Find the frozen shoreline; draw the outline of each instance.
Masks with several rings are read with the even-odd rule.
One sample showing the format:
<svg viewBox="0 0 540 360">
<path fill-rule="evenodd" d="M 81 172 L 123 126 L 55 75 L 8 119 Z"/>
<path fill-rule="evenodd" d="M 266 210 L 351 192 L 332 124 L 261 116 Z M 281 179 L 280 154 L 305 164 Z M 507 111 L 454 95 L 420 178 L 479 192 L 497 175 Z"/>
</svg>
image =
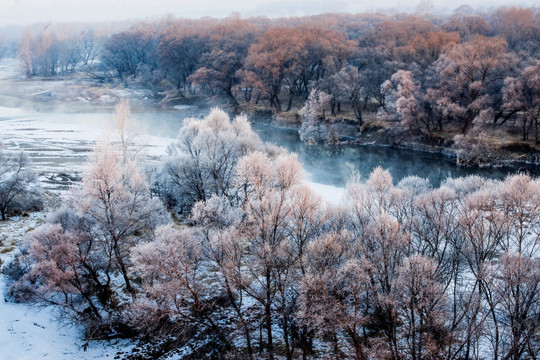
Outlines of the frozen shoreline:
<svg viewBox="0 0 540 360">
<path fill-rule="evenodd" d="M 113 113 L 71 114 L 67 113 L 42 113 L 28 112 L 19 108 L 0 107 L 0 119 L 10 119 L 0 121 L 0 138 L 7 150 L 24 150 L 31 159 L 34 170 L 40 174 L 40 180 L 45 188 L 55 190 L 52 179 L 59 176 L 71 178 L 79 177 L 97 140 L 106 136 L 109 130 L 108 125 L 113 117 Z M 166 154 L 166 148 L 173 140 L 169 138 L 147 135 L 142 135 L 145 150 L 142 162 L 146 164 L 157 164 Z M 304 182 L 308 185 L 326 201 L 335 204 L 341 200 L 344 192 L 344 188 L 313 182 L 308 173 Z"/>
</svg>

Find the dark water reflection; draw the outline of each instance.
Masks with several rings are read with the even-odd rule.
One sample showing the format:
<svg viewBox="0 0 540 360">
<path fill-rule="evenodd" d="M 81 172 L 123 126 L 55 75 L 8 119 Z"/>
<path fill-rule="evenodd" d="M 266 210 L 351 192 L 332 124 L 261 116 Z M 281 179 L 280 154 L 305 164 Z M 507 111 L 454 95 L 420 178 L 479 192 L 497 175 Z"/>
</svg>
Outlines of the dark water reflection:
<svg viewBox="0 0 540 360">
<path fill-rule="evenodd" d="M 373 169 L 379 166 L 389 170 L 393 177 L 395 183 L 407 176 L 412 175 L 428 178 L 435 187 L 447 178 L 452 178 L 474 174 L 490 178 L 502 179 L 509 174 L 520 172 L 525 172 L 536 176 L 540 175 L 540 166 L 503 167 L 465 168 L 457 166 L 453 160 L 439 154 L 434 154 L 416 151 L 369 145 L 365 146 L 342 146 L 306 145 L 301 142 L 295 130 L 279 128 L 263 124 L 256 124 L 252 127 L 264 141 L 269 141 L 281 146 L 292 152 L 296 152 L 309 175 L 309 180 L 320 183 L 342 187 L 346 185 L 354 172 L 359 175 L 361 181 L 365 181 Z"/>
</svg>

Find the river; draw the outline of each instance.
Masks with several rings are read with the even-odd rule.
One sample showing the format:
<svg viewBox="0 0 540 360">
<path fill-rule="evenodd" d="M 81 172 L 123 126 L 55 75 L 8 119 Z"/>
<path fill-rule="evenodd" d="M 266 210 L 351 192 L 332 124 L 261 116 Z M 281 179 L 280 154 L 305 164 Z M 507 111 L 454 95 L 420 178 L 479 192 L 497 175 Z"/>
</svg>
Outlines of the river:
<svg viewBox="0 0 540 360">
<path fill-rule="evenodd" d="M 502 179 L 508 175 L 520 172 L 525 172 L 535 176 L 540 176 L 540 166 L 526 165 L 499 167 L 463 167 L 456 165 L 455 160 L 439 153 L 433 153 L 376 145 L 306 145 L 300 141 L 297 131 L 293 129 L 273 126 L 267 123 L 255 123 L 251 126 L 263 141 L 271 142 L 297 154 L 307 173 L 308 179 L 313 182 L 340 187 L 344 187 L 354 174 L 362 181 L 366 180 L 370 173 L 379 166 L 390 171 L 396 183 L 404 177 L 414 175 L 429 179 L 433 186 L 437 187 L 447 178 L 474 175 L 497 179 Z M 201 112 L 189 108 L 185 108 L 177 113 L 171 112 L 163 113 L 157 117 L 155 113 L 139 113 L 137 117 L 142 126 L 149 134 L 162 137 L 174 137 L 180 128 L 183 117 L 194 114 L 203 116 Z"/>
<path fill-rule="evenodd" d="M 363 182 L 377 165 L 389 170 L 396 183 L 406 176 L 413 175 L 428 178 L 433 186 L 439 186 L 443 179 L 476 174 L 485 177 L 502 179 L 509 174 L 519 172 L 526 172 L 536 176 L 540 175 L 540 166 L 465 168 L 457 166 L 453 160 L 443 155 L 374 145 L 359 146 L 355 145 L 338 146 L 318 145 L 305 145 L 300 141 L 296 130 L 276 127 L 268 124 L 255 123 L 253 128 L 262 140 L 271 142 L 297 154 L 306 171 L 308 181 L 340 188 L 344 187 L 354 174 Z M 51 170 L 69 172 L 80 170 L 96 138 L 103 134 L 106 124 L 112 117 L 112 110 L 95 112 L 86 111 L 79 109 L 75 112 L 64 106 L 54 112 L 38 112 L 20 108 L 0 108 L 0 135 L 7 147 L 19 146 L 26 150 L 41 172 L 48 172 L 47 167 L 57 168 Z M 185 106 L 178 109 L 141 111 L 133 113 L 142 130 L 149 135 L 148 141 L 151 157 L 155 159 L 164 153 L 167 144 L 173 141 L 186 116 L 203 116 L 208 111 L 193 107 Z"/>
</svg>

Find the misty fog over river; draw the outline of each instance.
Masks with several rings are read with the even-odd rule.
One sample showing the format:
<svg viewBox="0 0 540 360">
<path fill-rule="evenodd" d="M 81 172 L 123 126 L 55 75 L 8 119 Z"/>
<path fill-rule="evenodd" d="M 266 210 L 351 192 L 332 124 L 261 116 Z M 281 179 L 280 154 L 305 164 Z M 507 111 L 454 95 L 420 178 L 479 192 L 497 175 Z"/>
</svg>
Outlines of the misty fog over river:
<svg viewBox="0 0 540 360">
<path fill-rule="evenodd" d="M 47 99 L 47 92 L 55 88 L 57 92 L 69 91 L 70 82 L 25 82 L 16 71 L 16 60 L 3 59 L 0 63 L 0 138 L 8 149 L 20 148 L 27 151 L 36 169 L 45 179 L 59 173 L 77 173 L 81 171 L 96 139 L 100 138 L 107 130 L 107 125 L 113 119 L 114 111 L 112 104 L 82 101 L 61 102 Z M 380 166 L 390 171 L 396 183 L 404 177 L 412 175 L 428 178 L 434 186 L 439 186 L 444 179 L 475 174 L 487 177 L 500 179 L 511 173 L 526 172 L 536 176 L 540 175 L 540 166 L 528 166 L 465 168 L 457 166 L 453 159 L 442 155 L 375 145 L 358 146 L 354 145 L 339 146 L 317 145 L 306 145 L 301 142 L 295 129 L 282 128 L 265 123 L 254 123 L 253 128 L 263 140 L 271 142 L 297 154 L 306 171 L 307 180 L 312 183 L 323 184 L 322 191 L 332 190 L 323 186 L 344 188 L 353 175 L 364 181 L 373 169 Z M 173 141 L 186 117 L 200 117 L 208 114 L 209 107 L 182 105 L 163 109 L 151 106 L 139 96 L 139 100 L 134 102 L 132 113 L 142 131 L 147 134 L 148 156 L 154 162 L 166 155 L 166 147 Z M 116 95 L 130 97 L 136 93 L 132 90 L 122 90 Z"/>
<path fill-rule="evenodd" d="M 451 158 L 442 155 L 373 145 L 361 146 L 349 145 L 345 146 L 305 145 L 300 141 L 296 130 L 276 127 L 268 124 L 254 123 L 253 128 L 264 141 L 269 141 L 298 154 L 299 158 L 305 169 L 308 181 L 343 188 L 355 173 L 363 182 L 375 167 L 380 166 L 390 171 L 396 183 L 406 176 L 415 175 L 429 179 L 434 186 L 438 186 L 446 178 L 475 174 L 492 178 L 504 178 L 507 174 L 522 171 L 539 176 L 540 170 L 538 166 L 469 168 L 458 167 Z M 114 117 L 113 109 L 94 111 L 77 109 L 76 112 L 67 105 L 54 112 L 47 111 L 38 112 L 20 107 L 16 108 L 0 107 L 0 137 L 8 148 L 20 147 L 28 152 L 37 170 L 43 173 L 60 172 L 70 173 L 80 171 L 95 140 L 103 134 L 109 121 Z M 134 111 L 133 114 L 142 130 L 147 134 L 148 154 L 154 160 L 164 155 L 167 144 L 173 141 L 181 126 L 184 118 L 192 116 L 202 116 L 208 113 L 207 109 L 202 109 L 192 106 L 178 106 L 169 110 L 151 109 L 144 111 Z"/>
</svg>

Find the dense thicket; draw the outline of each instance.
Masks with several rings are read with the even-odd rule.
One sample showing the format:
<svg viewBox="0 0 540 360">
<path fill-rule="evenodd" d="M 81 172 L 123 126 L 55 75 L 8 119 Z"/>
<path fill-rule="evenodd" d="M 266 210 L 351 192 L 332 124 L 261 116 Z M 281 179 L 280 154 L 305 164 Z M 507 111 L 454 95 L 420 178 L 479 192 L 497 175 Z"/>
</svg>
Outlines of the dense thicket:
<svg viewBox="0 0 540 360">
<path fill-rule="evenodd" d="M 47 224 L 30 233 L 26 253 L 21 260 L 27 272 L 13 288 L 16 293 L 59 306 L 76 319 L 108 333 L 131 329 L 164 343 L 175 341 L 197 358 L 250 358 L 435 359 L 535 359 L 540 352 L 540 181 L 520 173 L 497 182 L 475 176 L 447 180 L 438 188 L 432 188 L 427 180 L 409 176 L 395 185 L 389 172 L 377 167 L 366 182 L 349 184 L 342 206 L 326 204 L 303 183 L 303 170 L 295 156 L 260 142 L 242 116 L 231 121 L 223 111 L 215 110 L 205 118 L 188 120 L 181 130 L 176 148 L 164 165 L 164 186 L 189 208 L 189 225 L 178 226 L 161 214 L 161 206 L 150 194 L 150 185 L 136 165 L 135 153 L 126 151 L 127 135 L 100 144 L 92 155 L 80 189 L 75 190 L 70 206 L 53 215 Z"/>
</svg>

